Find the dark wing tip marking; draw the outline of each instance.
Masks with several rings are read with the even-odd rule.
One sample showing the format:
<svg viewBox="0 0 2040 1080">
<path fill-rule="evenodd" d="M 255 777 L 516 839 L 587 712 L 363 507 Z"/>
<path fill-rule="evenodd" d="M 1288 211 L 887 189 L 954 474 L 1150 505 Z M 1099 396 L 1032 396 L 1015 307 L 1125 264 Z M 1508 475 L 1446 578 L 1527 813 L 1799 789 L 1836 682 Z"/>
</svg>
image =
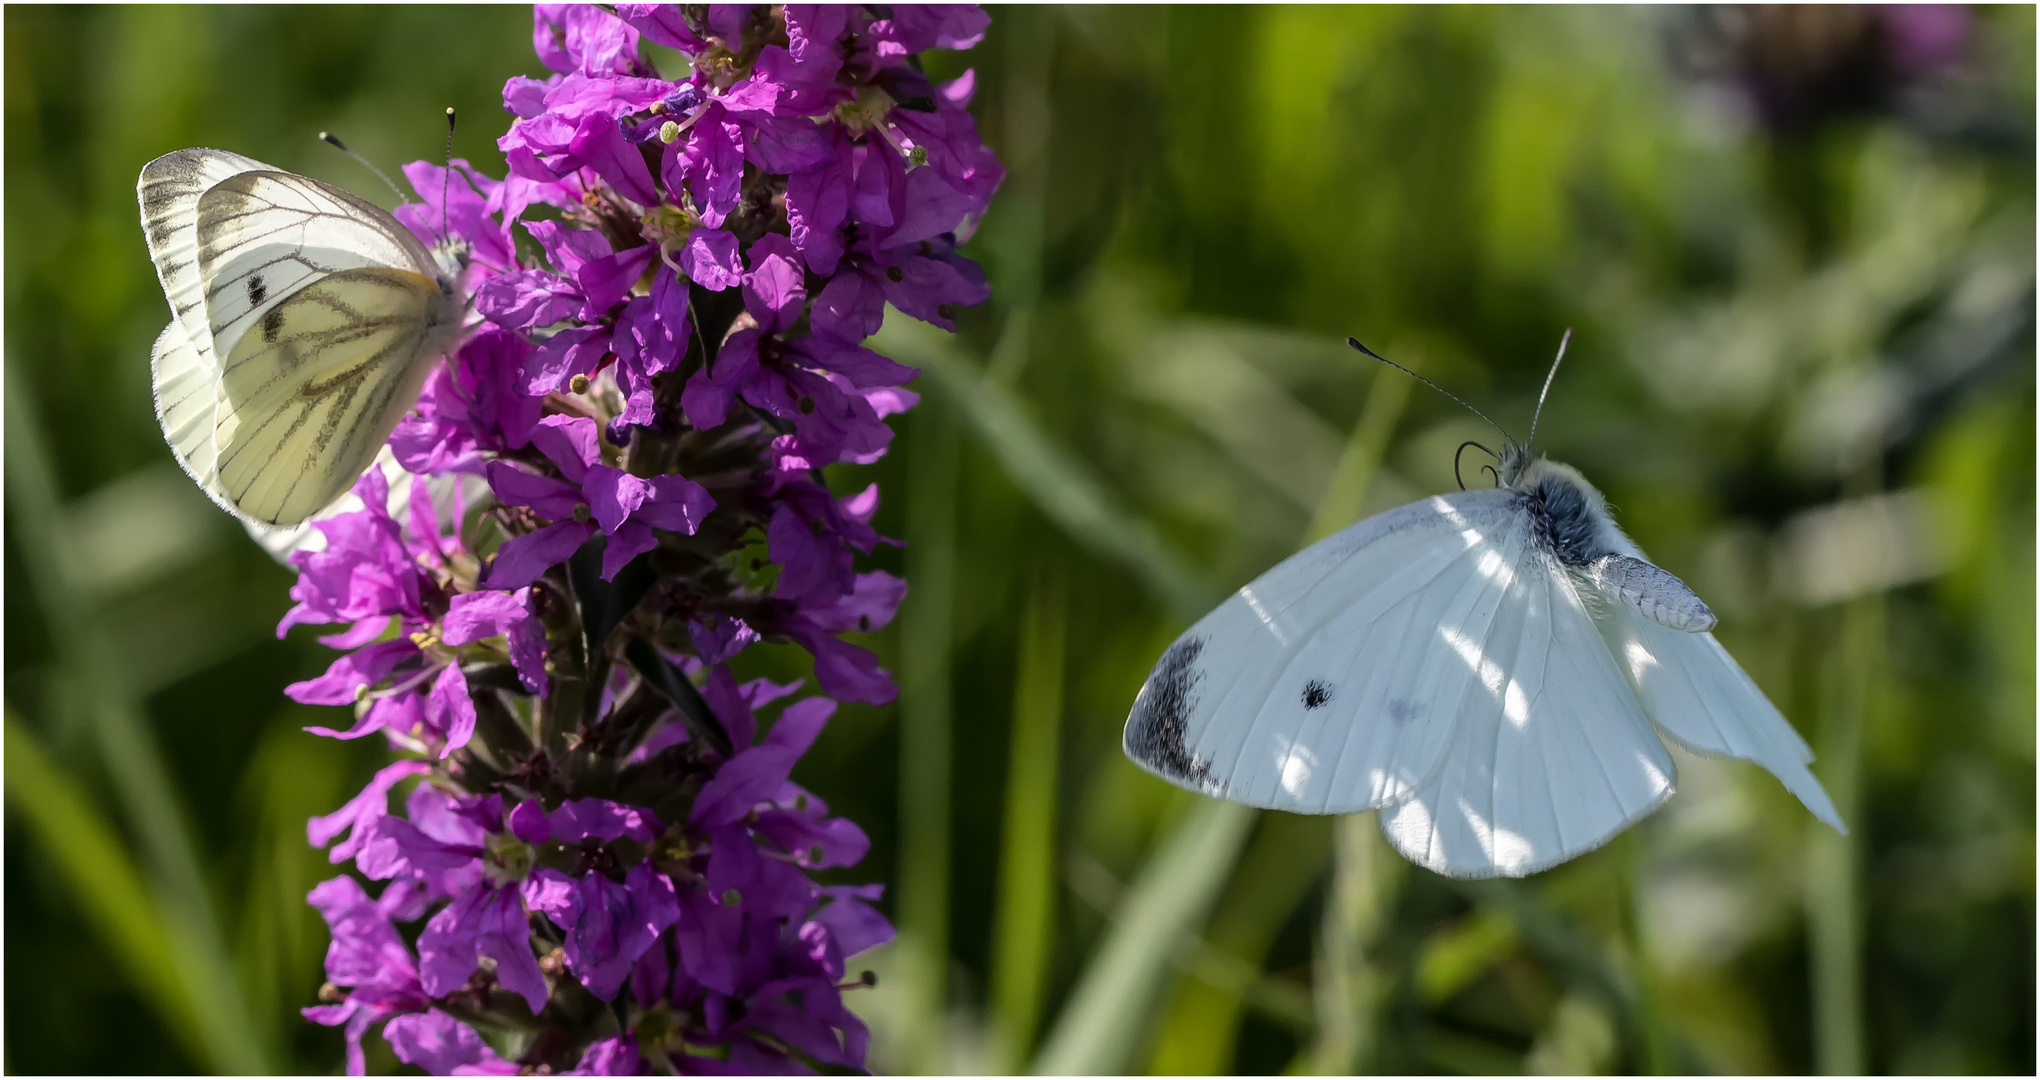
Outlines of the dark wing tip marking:
<svg viewBox="0 0 2040 1080">
<path fill-rule="evenodd" d="M 1334 695 L 1334 686 L 1323 680 L 1314 678 L 1308 681 L 1303 688 L 1300 701 L 1307 710 L 1313 710 L 1323 707 L 1331 701 Z"/>
<path fill-rule="evenodd" d="M 1195 690 L 1203 675 L 1197 664 L 1206 640 L 1187 637 L 1176 642 L 1158 661 L 1136 702 L 1125 732 L 1124 746 L 1130 757 L 1167 777 L 1208 791 L 1218 786 L 1208 761 L 1195 757 L 1186 746 L 1187 722 L 1196 705 Z"/>
</svg>

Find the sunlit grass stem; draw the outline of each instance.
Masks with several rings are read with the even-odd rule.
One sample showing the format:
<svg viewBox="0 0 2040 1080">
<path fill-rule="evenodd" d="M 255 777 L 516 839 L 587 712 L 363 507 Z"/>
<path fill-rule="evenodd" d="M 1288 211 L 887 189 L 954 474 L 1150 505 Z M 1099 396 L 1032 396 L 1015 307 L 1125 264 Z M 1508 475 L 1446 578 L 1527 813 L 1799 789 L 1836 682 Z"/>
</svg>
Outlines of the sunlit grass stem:
<svg viewBox="0 0 2040 1080">
<path fill-rule="evenodd" d="M 1865 826 L 1860 813 L 1863 732 L 1868 712 L 1879 698 L 1881 677 L 1886 661 L 1884 599 L 1879 593 L 1846 602 L 1839 614 L 1837 637 L 1829 649 L 1816 751 L 1818 774 L 1851 832 L 1845 836 L 1817 822 L 1809 824 L 1807 900 L 1810 936 L 1815 1062 L 1816 1071 L 1825 1075 L 1860 1075 L 1867 1067 L 1863 1010 L 1861 845 Z"/>
<path fill-rule="evenodd" d="M 1021 630 L 1006 793 L 997 912 L 994 930 L 991 997 L 992 1015 L 1008 1061 L 1024 1060 L 1037 1028 L 1054 937 L 1057 878 L 1055 860 L 1057 826 L 1056 811 L 1065 660 L 1066 606 L 1059 580 L 1045 576 L 1032 590 Z"/>
<path fill-rule="evenodd" d="M 932 403 L 914 414 L 906 510 L 908 535 L 907 578 L 912 585 L 902 610 L 900 728 L 898 959 L 894 977 L 901 981 L 902 1028 L 898 1033 L 899 1063 L 915 1072 L 946 1072 L 943 1033 L 948 962 L 951 858 L 951 640 L 954 624 L 955 531 L 959 441 L 956 425 L 941 403 Z"/>
</svg>

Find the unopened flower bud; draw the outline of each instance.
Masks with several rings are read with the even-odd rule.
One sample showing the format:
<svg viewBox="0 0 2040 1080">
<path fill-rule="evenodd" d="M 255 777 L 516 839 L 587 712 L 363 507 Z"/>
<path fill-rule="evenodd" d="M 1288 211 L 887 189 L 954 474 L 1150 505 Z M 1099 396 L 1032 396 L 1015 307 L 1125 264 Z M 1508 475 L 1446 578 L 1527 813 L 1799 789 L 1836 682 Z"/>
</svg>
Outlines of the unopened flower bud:
<svg viewBox="0 0 2040 1080">
<path fill-rule="evenodd" d="M 929 155 L 925 146 L 914 146 L 908 154 L 908 160 L 912 166 L 924 166 L 928 163 Z"/>
<path fill-rule="evenodd" d="M 722 895 L 721 900 L 723 905 L 728 906 L 738 906 L 741 902 L 741 895 L 737 889 L 732 888 L 726 890 Z"/>
<path fill-rule="evenodd" d="M 578 503 L 573 507 L 572 516 L 574 521 L 581 523 L 592 521 L 592 511 L 586 503 Z"/>
<path fill-rule="evenodd" d="M 587 375 L 577 373 L 571 377 L 569 384 L 571 391 L 576 394 L 585 394 L 590 386 L 590 380 Z"/>
<path fill-rule="evenodd" d="M 329 981 L 323 983 L 319 988 L 317 995 L 319 1001 L 327 1003 L 338 1003 L 344 1000 L 346 995 L 337 985 Z"/>
</svg>

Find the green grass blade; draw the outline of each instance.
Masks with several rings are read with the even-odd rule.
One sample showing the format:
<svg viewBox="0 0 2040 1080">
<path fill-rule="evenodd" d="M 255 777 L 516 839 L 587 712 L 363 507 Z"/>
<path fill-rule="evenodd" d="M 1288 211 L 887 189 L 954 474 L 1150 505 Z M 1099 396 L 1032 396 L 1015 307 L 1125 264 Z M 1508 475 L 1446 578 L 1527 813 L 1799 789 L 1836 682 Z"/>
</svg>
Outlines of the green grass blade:
<svg viewBox="0 0 2040 1080">
<path fill-rule="evenodd" d="M 1826 787 L 1843 819 L 1858 826 L 1846 836 L 1814 821 L 1809 826 L 1806 902 L 1810 936 L 1815 1065 L 1823 1075 L 1858 1075 L 1866 1069 L 1863 975 L 1862 833 L 1860 799 L 1864 733 L 1868 713 L 1878 699 L 1885 658 L 1884 600 L 1880 593 L 1849 601 L 1841 610 L 1838 642 L 1830 651 L 1816 761 Z"/>
<path fill-rule="evenodd" d="M 1036 585 L 1023 621 L 1011 739 L 992 972 L 991 1010 L 1009 1060 L 1024 1061 L 1037 1027 L 1054 932 L 1056 810 L 1065 655 L 1065 602 L 1059 585 L 1051 581 Z"/>
<path fill-rule="evenodd" d="M 11 532 L 28 571 L 26 575 L 91 726 L 94 743 L 122 801 L 122 808 L 147 866 L 179 972 L 206 1051 L 202 1060 L 218 1071 L 234 1073 L 273 1072 L 262 1036 L 252 1019 L 224 942 L 191 830 L 154 737 L 124 677 L 106 631 L 77 579 L 69 551 L 65 517 L 38 423 L 10 364 L 5 406 L 5 465 Z"/>
<path fill-rule="evenodd" d="M 1314 515 L 1303 543 L 1306 547 L 1357 521 L 1384 455 L 1395 426 L 1409 398 L 1414 379 L 1379 364 L 1362 411 Z"/>
<path fill-rule="evenodd" d="M 1129 567 L 1173 613 L 1186 620 L 1201 616 L 1223 595 L 1172 549 L 1148 523 L 1121 508 L 1085 464 L 1044 434 L 1009 388 L 984 375 L 958 352 L 949 335 L 912 319 L 890 318 L 870 347 L 925 370 L 941 393 L 954 401 L 983 444 L 998 460 L 1004 472 L 1046 516 L 1089 550 Z"/>
<path fill-rule="evenodd" d="M 897 1068 L 931 1074 L 948 1071 L 943 1037 L 949 948 L 951 777 L 952 770 L 951 655 L 954 615 L 959 437 L 953 417 L 938 406 L 921 410 L 913 419 L 906 511 L 908 536 L 907 577 L 912 586 L 901 613 L 900 864 L 897 901 L 898 941 L 893 975 L 901 1001 Z"/>
<path fill-rule="evenodd" d="M 207 1060 L 208 1052 L 170 944 L 170 938 L 150 891 L 122 842 L 75 781 L 51 760 L 32 730 L 9 710 L 5 719 L 4 761 L 6 794 L 16 819 L 24 824 L 69 889 L 79 911 L 104 942 L 108 954 L 119 964 L 146 1004 L 156 1012 L 170 1034 L 197 1060 Z"/>
<path fill-rule="evenodd" d="M 1232 869 L 1257 813 L 1241 804 L 1199 798 L 1156 850 L 1121 902 L 1098 953 L 1084 972 L 1031 1070 L 1038 1075 L 1090 1075 L 1123 1073 L 1144 1041 L 1155 1000 L 1174 967 L 1174 957 L 1207 914 L 1213 900 Z"/>
</svg>

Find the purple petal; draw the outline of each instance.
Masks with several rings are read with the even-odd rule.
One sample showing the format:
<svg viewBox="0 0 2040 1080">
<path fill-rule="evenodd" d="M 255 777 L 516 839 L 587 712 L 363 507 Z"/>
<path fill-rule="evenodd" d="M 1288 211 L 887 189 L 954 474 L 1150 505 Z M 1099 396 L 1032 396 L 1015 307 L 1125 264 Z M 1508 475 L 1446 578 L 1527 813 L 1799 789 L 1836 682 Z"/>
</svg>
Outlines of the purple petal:
<svg viewBox="0 0 2040 1080">
<path fill-rule="evenodd" d="M 587 300 L 580 312 L 581 319 L 590 323 L 601 319 L 616 305 L 625 299 L 640 279 L 659 249 L 655 245 L 646 244 L 589 262 L 580 269 L 578 279 Z"/>
<path fill-rule="evenodd" d="M 679 256 L 679 264 L 689 279 L 713 291 L 721 291 L 741 282 L 742 270 L 738 252 L 738 239 L 732 234 L 723 230 L 703 227 L 695 229 L 690 235 Z"/>
<path fill-rule="evenodd" d="M 485 474 L 492 490 L 499 501 L 507 505 L 532 507 L 543 517 L 558 519 L 572 518 L 575 507 L 583 502 L 582 492 L 577 485 L 551 477 L 542 476 L 528 472 L 506 461 L 492 461 L 486 467 Z"/>
<path fill-rule="evenodd" d="M 726 762 L 704 786 L 696 797 L 689 822 L 696 827 L 705 828 L 731 824 L 740 820 L 754 807 L 770 798 L 786 780 L 800 753 L 787 747 L 767 744 L 745 749 Z"/>
<path fill-rule="evenodd" d="M 400 663 L 417 655 L 419 646 L 404 637 L 395 640 L 369 646 L 337 659 L 322 677 L 288 685 L 284 692 L 294 700 L 304 704 L 327 705 L 352 705 L 360 691 L 381 681 Z"/>
<path fill-rule="evenodd" d="M 443 624 L 442 639 L 448 645 L 461 645 L 505 634 L 512 625 L 531 617 L 525 597 L 517 593 L 501 591 L 482 591 L 454 595 Z"/>
<path fill-rule="evenodd" d="M 349 839 L 329 854 L 330 861 L 337 863 L 352 857 L 365 837 L 364 830 L 377 820 L 388 815 L 388 796 L 391 789 L 404 779 L 430 771 L 431 764 L 420 761 L 402 761 L 380 769 L 360 793 L 332 814 L 310 819 L 307 828 L 307 838 L 312 847 L 324 847 L 344 832 L 353 832 Z"/>
<path fill-rule="evenodd" d="M 607 466 L 593 465 L 588 471 L 582 486 L 594 519 L 607 532 L 613 533 L 640 506 L 650 493 L 650 485 L 643 479 Z"/>
<path fill-rule="evenodd" d="M 595 114 L 583 118 L 568 147 L 570 153 L 592 168 L 618 192 L 642 206 L 656 206 L 660 201 L 650 173 L 638 148 L 624 134 L 613 117 Z"/>
<path fill-rule="evenodd" d="M 391 1019 L 385 1026 L 384 1035 L 399 1060 L 418 1067 L 433 1075 L 451 1075 L 457 1067 L 503 1063 L 471 1027 L 436 1009 L 431 1009 L 424 1013 L 403 1015 Z"/>
<path fill-rule="evenodd" d="M 563 562 L 599 530 L 593 522 L 577 522 L 569 520 L 550 525 L 528 535 L 511 539 L 499 549 L 485 577 L 485 583 L 489 588 L 516 589 L 529 585 L 550 568 Z"/>
<path fill-rule="evenodd" d="M 526 843 L 535 844 L 543 843 L 550 838 L 551 828 L 542 804 L 537 799 L 526 799 L 511 811 L 507 823 L 513 834 Z"/>
<path fill-rule="evenodd" d="M 546 668 L 547 650 L 547 637 L 543 624 L 535 615 L 511 624 L 508 631 L 508 642 L 511 659 L 521 682 L 531 693 L 542 697 L 549 693 L 549 680 Z M 520 591 L 520 596 L 528 598 L 528 591 Z"/>
<path fill-rule="evenodd" d="M 788 706 L 774 724 L 762 745 L 780 747 L 792 753 L 795 758 L 805 754 L 837 708 L 837 702 L 825 697 L 811 697 Z"/>
<path fill-rule="evenodd" d="M 544 915 L 562 929 L 570 929 L 578 922 L 580 909 L 579 889 L 575 881 L 560 871 L 548 868 L 540 868 L 533 871 L 521 887 L 524 901 L 528 908 Z"/>
<path fill-rule="evenodd" d="M 443 759 L 469 742 L 472 737 L 476 720 L 476 712 L 463 674 L 457 664 L 449 664 L 433 683 L 428 706 L 428 719 L 444 734 L 445 742 L 438 755 Z"/>
<path fill-rule="evenodd" d="M 852 165 L 852 147 L 842 135 L 837 133 L 833 158 L 815 168 L 789 176 L 785 202 L 792 241 L 802 253 L 811 269 L 822 275 L 834 275 L 845 248 L 840 229 L 850 212 Z"/>
<path fill-rule="evenodd" d="M 542 418 L 532 433 L 532 443 L 559 467 L 568 480 L 578 484 L 589 469 L 600 461 L 597 425 L 593 419 L 579 416 L 554 415 Z"/>
<path fill-rule="evenodd" d="M 757 319 L 765 333 L 782 333 L 797 320 L 807 297 L 801 260 L 791 241 L 777 234 L 769 234 L 752 244 L 749 254 L 753 270 L 744 278 L 744 296 L 747 310 Z"/>
<path fill-rule="evenodd" d="M 506 887 L 496 891 L 492 902 L 482 916 L 484 924 L 480 950 L 497 961 L 497 980 L 505 989 L 523 997 L 534 1016 L 543 1011 L 550 992 L 530 945 L 530 932 L 525 909 L 517 888 Z"/>
<path fill-rule="evenodd" d="M 642 522 L 626 521 L 609 537 L 604 551 L 602 575 L 603 581 L 611 580 L 638 556 L 657 547 L 657 539 L 652 527 Z"/>
<path fill-rule="evenodd" d="M 529 395 L 538 396 L 567 386 L 575 374 L 590 375 L 598 368 L 609 347 L 609 330 L 601 326 L 581 326 L 562 330 L 548 338 L 532 351 L 525 364 L 525 389 Z"/>
<path fill-rule="evenodd" d="M 716 506 L 714 499 L 699 485 L 673 473 L 654 477 L 649 483 L 648 497 L 633 514 L 636 518 L 662 529 L 692 535 L 706 516 Z"/>
</svg>

